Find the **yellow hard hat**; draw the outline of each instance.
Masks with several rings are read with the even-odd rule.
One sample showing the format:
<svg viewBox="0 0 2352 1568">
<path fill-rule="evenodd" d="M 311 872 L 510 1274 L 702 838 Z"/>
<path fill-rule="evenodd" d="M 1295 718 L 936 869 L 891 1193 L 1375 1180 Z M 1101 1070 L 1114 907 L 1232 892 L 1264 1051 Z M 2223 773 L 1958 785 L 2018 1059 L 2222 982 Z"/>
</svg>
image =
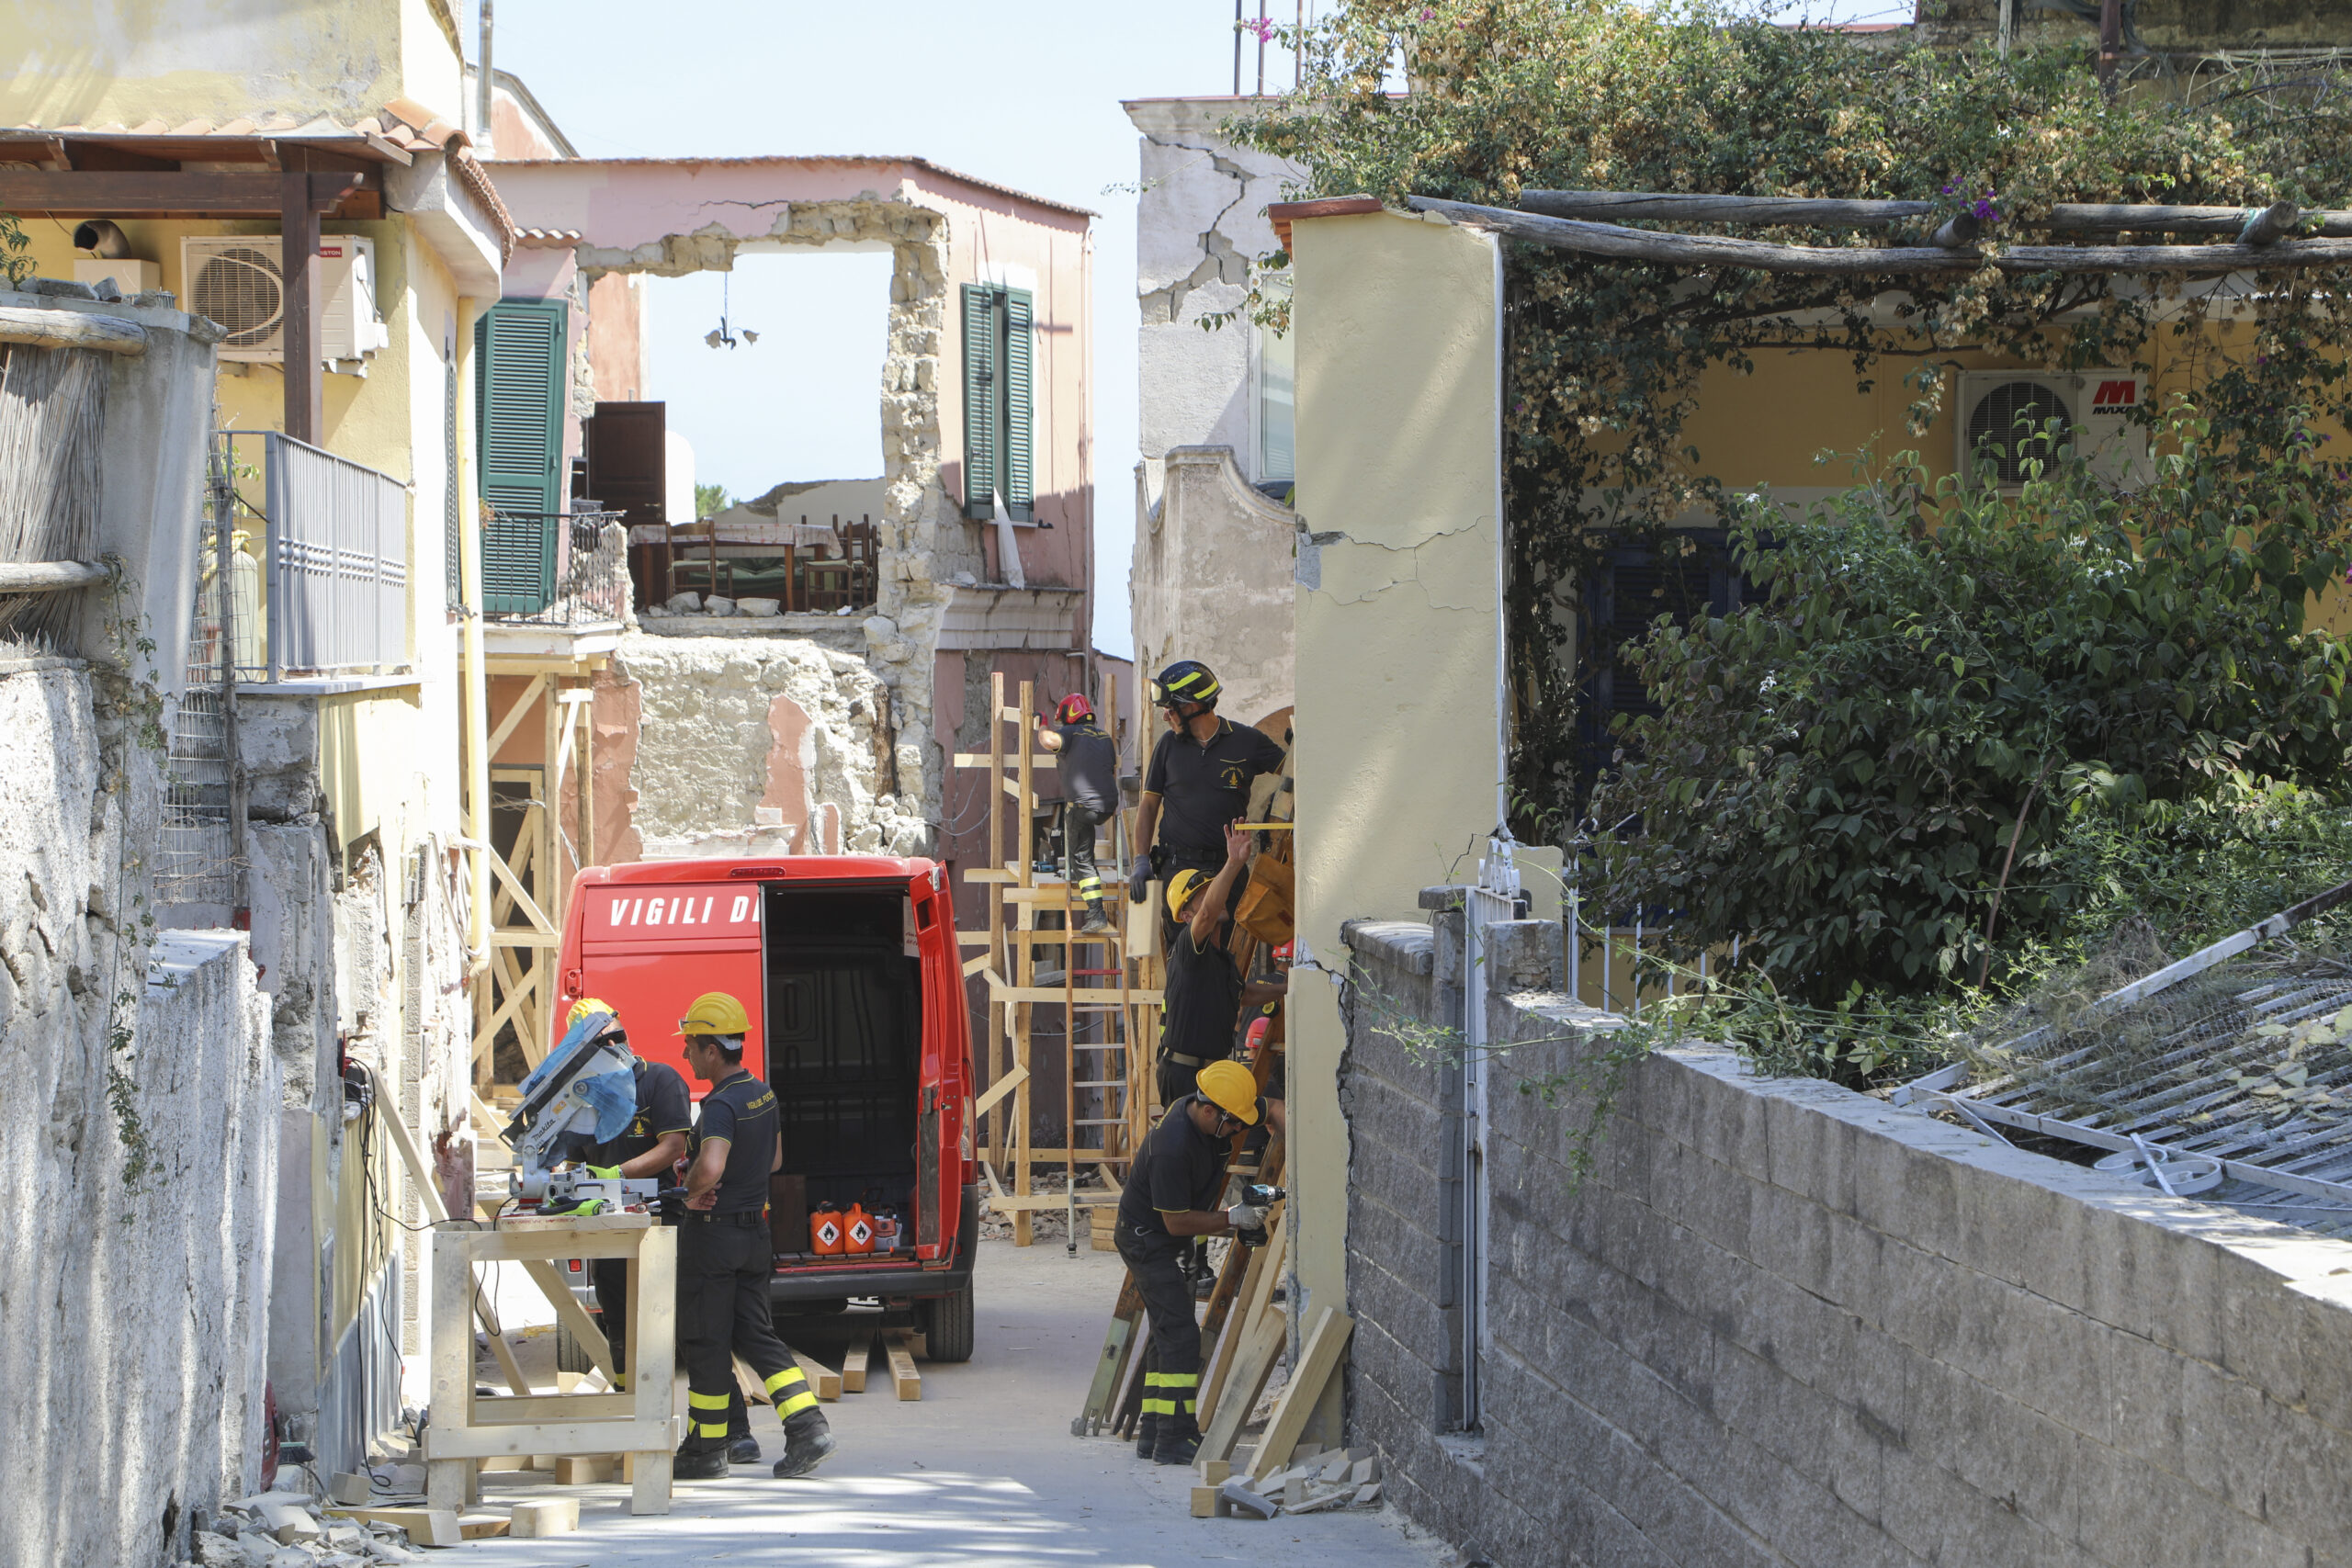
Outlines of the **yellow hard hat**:
<svg viewBox="0 0 2352 1568">
<path fill-rule="evenodd" d="M 582 1019 L 593 1013 L 601 1013 L 616 1016 L 616 1010 L 609 1003 L 600 998 L 590 997 L 582 998 L 573 1005 L 567 1015 L 566 1031 L 581 1022 Z"/>
<path fill-rule="evenodd" d="M 1198 869 L 1187 868 L 1179 871 L 1169 883 L 1166 896 L 1168 908 L 1171 918 L 1182 919 L 1184 905 L 1194 890 L 1206 885 L 1211 879 Z"/>
<path fill-rule="evenodd" d="M 1259 1118 L 1257 1084 L 1251 1071 L 1237 1060 L 1226 1059 L 1208 1063 L 1196 1074 L 1196 1088 L 1203 1096 L 1245 1123 L 1253 1126 Z"/>
<path fill-rule="evenodd" d="M 709 992 L 696 998 L 680 1021 L 678 1032 L 683 1037 L 717 1034 L 738 1035 L 749 1033 L 750 1021 L 746 1010 L 733 995 L 721 992 Z"/>
</svg>

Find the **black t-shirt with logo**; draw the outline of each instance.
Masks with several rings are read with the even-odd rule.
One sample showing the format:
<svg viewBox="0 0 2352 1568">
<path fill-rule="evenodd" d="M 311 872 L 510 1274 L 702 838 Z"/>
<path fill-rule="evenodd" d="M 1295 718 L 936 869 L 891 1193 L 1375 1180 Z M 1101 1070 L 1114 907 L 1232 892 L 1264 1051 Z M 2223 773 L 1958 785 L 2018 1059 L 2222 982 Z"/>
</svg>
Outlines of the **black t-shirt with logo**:
<svg viewBox="0 0 2352 1568">
<path fill-rule="evenodd" d="M 672 1066 L 639 1059 L 634 1065 L 637 1110 L 627 1128 L 614 1138 L 592 1146 L 587 1162 L 599 1167 L 616 1167 L 651 1151 L 668 1133 L 690 1133 L 693 1124 L 688 1088 L 684 1078 Z"/>
<path fill-rule="evenodd" d="M 1242 980 L 1229 952 L 1220 942 L 1196 944 L 1189 923 L 1180 924 L 1168 943 L 1160 1043 L 1163 1048 L 1207 1062 L 1230 1055 L 1241 1001 Z"/>
<path fill-rule="evenodd" d="M 1116 748 L 1112 737 L 1091 719 L 1081 723 L 1054 726 L 1060 743 L 1057 762 L 1063 797 L 1102 818 L 1110 816 L 1118 798 Z"/>
<path fill-rule="evenodd" d="M 1201 1097 L 1188 1094 L 1174 1104 L 1148 1136 L 1122 1196 L 1118 1214 L 1122 1230 L 1135 1229 L 1167 1236 L 1166 1213 L 1215 1208 L 1221 1197 L 1231 1137 L 1201 1134 L 1193 1122 L 1189 1111 Z"/>
<path fill-rule="evenodd" d="M 779 1120 L 777 1100 L 769 1086 L 740 1068 L 706 1095 L 692 1143 L 696 1153 L 706 1140 L 723 1138 L 730 1143 L 713 1212 L 721 1214 L 758 1213 L 766 1205 Z"/>
<path fill-rule="evenodd" d="M 1189 733 L 1163 732 L 1155 746 L 1142 788 L 1161 797 L 1157 837 L 1172 851 L 1194 856 L 1212 855 L 1222 861 L 1224 827 L 1245 817 L 1253 778 L 1280 770 L 1284 749 L 1260 730 L 1219 719 L 1217 729 L 1206 742 L 1195 741 Z"/>
</svg>

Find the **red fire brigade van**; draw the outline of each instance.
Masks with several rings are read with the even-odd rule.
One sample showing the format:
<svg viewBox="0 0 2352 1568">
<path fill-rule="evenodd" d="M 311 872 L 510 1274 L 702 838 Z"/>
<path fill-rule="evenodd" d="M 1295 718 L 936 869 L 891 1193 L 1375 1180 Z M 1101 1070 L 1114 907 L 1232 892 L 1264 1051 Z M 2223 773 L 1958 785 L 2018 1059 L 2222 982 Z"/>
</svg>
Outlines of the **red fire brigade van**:
<svg viewBox="0 0 2352 1568">
<path fill-rule="evenodd" d="M 594 996 L 614 1005 L 637 1055 L 677 1066 L 698 1102 L 706 1088 L 686 1070 L 676 1025 L 695 996 L 717 989 L 736 995 L 752 1018 L 743 1065 L 775 1089 L 782 1114 L 783 1165 L 775 1192 L 773 1300 L 778 1310 L 830 1310 L 857 1297 L 910 1309 L 933 1360 L 967 1360 L 973 1348 L 972 1271 L 978 1239 L 979 1195 L 965 1116 L 973 1080 L 965 995 L 944 867 L 927 860 L 851 855 L 639 863 L 584 870 L 576 881 L 561 949 L 554 1021 L 560 1025 L 576 998 Z M 899 1247 L 864 1255 L 815 1255 L 805 1212 L 789 1212 L 788 1201 L 895 1211 L 904 1233 Z"/>
</svg>

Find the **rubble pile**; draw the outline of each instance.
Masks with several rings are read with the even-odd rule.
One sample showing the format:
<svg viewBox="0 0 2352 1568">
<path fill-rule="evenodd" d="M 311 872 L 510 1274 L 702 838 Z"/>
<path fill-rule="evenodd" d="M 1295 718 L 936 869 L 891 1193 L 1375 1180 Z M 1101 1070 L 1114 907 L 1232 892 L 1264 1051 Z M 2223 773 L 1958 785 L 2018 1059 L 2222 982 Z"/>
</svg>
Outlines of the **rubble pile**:
<svg viewBox="0 0 2352 1568">
<path fill-rule="evenodd" d="M 193 1532 L 194 1568 L 360 1568 L 420 1561 L 423 1554 L 411 1547 L 406 1530 L 383 1522 L 360 1522 L 324 1512 L 318 1501 L 303 1492 L 276 1491 L 230 1501 L 208 1529 Z"/>
</svg>

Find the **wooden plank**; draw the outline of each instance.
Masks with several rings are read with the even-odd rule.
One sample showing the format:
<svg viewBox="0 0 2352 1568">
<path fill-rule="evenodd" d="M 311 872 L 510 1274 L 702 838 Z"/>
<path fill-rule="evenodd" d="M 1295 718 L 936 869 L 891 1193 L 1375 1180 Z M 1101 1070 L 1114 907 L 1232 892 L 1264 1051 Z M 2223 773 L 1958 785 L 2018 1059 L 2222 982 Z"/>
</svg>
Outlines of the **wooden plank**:
<svg viewBox="0 0 2352 1568">
<path fill-rule="evenodd" d="M 323 1511 L 329 1517 L 362 1524 L 381 1523 L 406 1530 L 412 1545 L 429 1547 L 455 1547 L 463 1540 L 458 1511 L 411 1506 L 407 1507 L 330 1507 Z"/>
<path fill-rule="evenodd" d="M 628 1422 L 534 1423 L 486 1428 L 460 1428 L 435 1424 L 427 1427 L 425 1446 L 427 1461 L 472 1460 L 486 1455 L 512 1454 L 605 1455 L 621 1451 L 669 1454 L 673 1438 L 670 1420 Z"/>
<path fill-rule="evenodd" d="M 790 1351 L 812 1391 L 820 1402 L 839 1401 L 843 1386 L 842 1374 L 796 1348 Z"/>
<path fill-rule="evenodd" d="M 506 1535 L 510 1528 L 510 1518 L 505 1516 L 487 1514 L 462 1514 L 458 1516 L 461 1539 L 469 1540 L 495 1538 Z"/>
<path fill-rule="evenodd" d="M 587 1393 L 511 1396 L 477 1397 L 471 1422 L 474 1426 L 627 1418 L 633 1406 L 633 1396 L 624 1393 Z"/>
<path fill-rule="evenodd" d="M 498 753 L 518 727 L 522 719 L 548 685 L 548 677 L 543 673 L 533 677 L 493 729 L 487 742 L 486 754 L 495 761 Z"/>
<path fill-rule="evenodd" d="M 1221 1393 L 1234 1371 L 1250 1326 L 1257 1323 L 1269 1308 L 1273 1289 L 1277 1286 L 1287 1262 L 1286 1213 L 1274 1219 L 1267 1246 L 1254 1250 L 1246 1269 L 1235 1309 L 1227 1313 L 1211 1355 L 1196 1402 L 1200 1420 L 1205 1425 L 1213 1420 Z"/>
<path fill-rule="evenodd" d="M 955 754 L 955 766 L 1000 767 L 1003 764 L 1001 758 L 984 753 L 959 752 Z M 1038 752 L 1034 758 L 1033 766 L 1039 768 L 1055 768 L 1058 761 L 1053 753 Z"/>
<path fill-rule="evenodd" d="M 987 1114 L 1001 1100 L 1029 1077 L 1027 1067 L 1016 1066 L 1014 1072 L 1001 1077 L 974 1101 L 971 1114 L 974 1121 Z"/>
<path fill-rule="evenodd" d="M 1091 1436 L 1101 1424 L 1108 1402 L 1118 1382 L 1134 1342 L 1136 1321 L 1133 1317 L 1113 1317 L 1076 1429 L 1077 1436 Z"/>
<path fill-rule="evenodd" d="M 1258 1400 L 1285 1342 L 1287 1327 L 1282 1312 L 1269 1308 L 1250 1323 L 1236 1358 L 1232 1375 L 1224 1386 L 1216 1411 L 1206 1428 L 1196 1457 L 1204 1460 L 1229 1460 L 1240 1430 Z"/>
<path fill-rule="evenodd" d="M 1266 1433 L 1252 1459 L 1251 1476 L 1261 1482 L 1286 1464 L 1339 1362 L 1352 1329 L 1352 1319 L 1328 1306 L 1321 1309 L 1269 1419 Z"/>
<path fill-rule="evenodd" d="M 842 1390 L 844 1393 L 864 1392 L 866 1383 L 868 1361 L 873 1346 L 870 1338 L 861 1338 L 853 1342 L 844 1353 L 843 1364 L 840 1374 Z"/>
<path fill-rule="evenodd" d="M 909 1330 L 891 1331 L 886 1337 L 885 1346 L 896 1396 L 901 1402 L 918 1402 L 922 1396 L 922 1381 L 915 1365 L 910 1342 L 912 1337 Z"/>
<path fill-rule="evenodd" d="M 984 1203 L 999 1212 L 1008 1213 L 1063 1209 L 1071 1205 L 1071 1195 L 1057 1192 L 1018 1196 L 990 1195 L 983 1198 Z M 1084 1209 L 1095 1207 L 1114 1207 L 1120 1202 L 1120 1194 L 1081 1191 L 1075 1195 L 1075 1207 Z M 1048 1160 L 1063 1160 L 1099 1152 L 1081 1150 L 1033 1150 L 1031 1154 L 1041 1156 Z"/>
</svg>

